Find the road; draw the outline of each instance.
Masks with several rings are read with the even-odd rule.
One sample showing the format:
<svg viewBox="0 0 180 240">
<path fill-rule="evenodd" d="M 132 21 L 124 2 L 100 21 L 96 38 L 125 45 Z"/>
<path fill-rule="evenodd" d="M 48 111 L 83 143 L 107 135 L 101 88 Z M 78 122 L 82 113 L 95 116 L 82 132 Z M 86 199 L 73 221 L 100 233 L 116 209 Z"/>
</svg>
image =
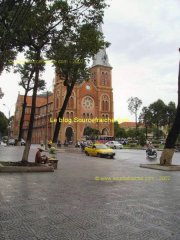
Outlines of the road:
<svg viewBox="0 0 180 240">
<path fill-rule="evenodd" d="M 126 149 L 122 149 L 120 150 L 114 150 L 116 151 L 116 155 L 115 159 L 117 160 L 121 160 L 126 161 L 129 163 L 134 165 L 142 163 L 159 163 L 159 161 L 162 151 L 157 151 L 158 155 L 157 160 L 151 160 L 146 159 L 146 155 L 145 150 L 134 150 Z M 179 164 L 180 166 L 180 152 L 175 152 L 173 158 L 173 164 Z"/>
<path fill-rule="evenodd" d="M 53 173 L 4 173 L 0 174 L 0 240 L 7 240 L 119 240 L 180 240 L 180 172 L 165 172 L 157 170 L 147 169 L 139 167 L 139 163 L 143 163 L 147 162 L 144 151 L 136 150 L 116 150 L 116 158 L 113 160 L 87 156 L 78 149 L 72 149 L 68 148 L 66 153 L 58 153 L 59 163 L 58 169 Z M 20 160 L 23 149 L 23 147 L 9 147 L 0 149 L 0 154 L 1 160 Z M 30 155 L 30 160 L 33 160 L 37 146 L 33 146 Z M 175 161 L 179 161 L 179 153 L 175 153 Z"/>
</svg>

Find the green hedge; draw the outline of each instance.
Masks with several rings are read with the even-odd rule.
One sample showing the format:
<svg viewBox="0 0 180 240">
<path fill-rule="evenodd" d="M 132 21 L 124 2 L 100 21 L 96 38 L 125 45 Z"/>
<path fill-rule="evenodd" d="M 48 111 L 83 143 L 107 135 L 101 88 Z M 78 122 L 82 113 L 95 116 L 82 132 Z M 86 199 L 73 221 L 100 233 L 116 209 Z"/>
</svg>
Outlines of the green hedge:
<svg viewBox="0 0 180 240">
<path fill-rule="evenodd" d="M 132 143 L 128 145 L 133 148 L 133 147 L 137 147 L 137 144 L 136 143 Z"/>
<path fill-rule="evenodd" d="M 155 148 L 159 148 L 159 144 L 155 144 L 153 145 Z"/>
</svg>

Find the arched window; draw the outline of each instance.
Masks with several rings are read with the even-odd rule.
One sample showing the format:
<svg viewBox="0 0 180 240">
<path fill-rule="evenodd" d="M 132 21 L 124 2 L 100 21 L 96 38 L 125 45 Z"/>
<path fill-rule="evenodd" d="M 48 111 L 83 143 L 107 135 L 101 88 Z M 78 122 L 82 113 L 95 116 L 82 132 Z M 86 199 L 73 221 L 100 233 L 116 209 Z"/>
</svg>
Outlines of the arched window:
<svg viewBox="0 0 180 240">
<path fill-rule="evenodd" d="M 109 82 L 108 77 L 108 73 L 106 71 L 105 76 L 105 84 L 106 86 L 110 84 L 108 84 Z"/>
<path fill-rule="evenodd" d="M 106 101 L 102 100 L 102 110 L 105 111 L 105 102 Z"/>
<path fill-rule="evenodd" d="M 66 115 L 67 118 L 69 118 L 69 112 L 67 112 Z"/>
<path fill-rule="evenodd" d="M 73 112 L 70 113 L 70 118 L 73 119 Z"/>
<path fill-rule="evenodd" d="M 109 107 L 109 97 L 107 95 L 103 95 L 101 99 L 102 99 L 101 102 L 102 111 L 109 111 L 110 110 Z"/>
<path fill-rule="evenodd" d="M 91 120 L 93 118 L 93 114 L 91 112 L 90 116 Z"/>
<path fill-rule="evenodd" d="M 107 101 L 105 101 L 105 111 L 108 111 L 109 109 L 109 102 Z"/>
<path fill-rule="evenodd" d="M 91 73 L 91 78 L 92 82 L 96 85 L 97 81 L 96 83 L 96 72 L 92 72 L 94 73 Z"/>
<path fill-rule="evenodd" d="M 102 135 L 108 135 L 108 129 L 106 128 L 105 127 L 102 131 Z"/>
<path fill-rule="evenodd" d="M 101 85 L 103 85 L 104 87 L 105 83 L 105 76 L 104 72 L 102 72 L 101 79 Z"/>
<path fill-rule="evenodd" d="M 84 112 L 83 114 L 83 118 L 86 118 L 86 114 Z"/>
</svg>

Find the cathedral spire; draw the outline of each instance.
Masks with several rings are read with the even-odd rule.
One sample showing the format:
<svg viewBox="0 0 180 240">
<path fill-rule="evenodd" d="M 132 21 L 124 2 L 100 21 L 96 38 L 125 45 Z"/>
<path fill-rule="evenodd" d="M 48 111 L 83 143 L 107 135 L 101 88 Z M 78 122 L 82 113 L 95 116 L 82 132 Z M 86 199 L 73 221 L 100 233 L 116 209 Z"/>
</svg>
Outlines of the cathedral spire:
<svg viewBox="0 0 180 240">
<path fill-rule="evenodd" d="M 96 53 L 93 59 L 93 62 L 92 67 L 96 66 L 98 65 L 107 67 L 111 67 L 111 65 L 109 63 L 108 55 L 107 55 L 105 47 L 101 49 L 100 49 L 97 54 Z M 102 29 L 102 25 L 100 24 L 98 28 L 98 31 L 102 33 L 103 33 Z"/>
</svg>

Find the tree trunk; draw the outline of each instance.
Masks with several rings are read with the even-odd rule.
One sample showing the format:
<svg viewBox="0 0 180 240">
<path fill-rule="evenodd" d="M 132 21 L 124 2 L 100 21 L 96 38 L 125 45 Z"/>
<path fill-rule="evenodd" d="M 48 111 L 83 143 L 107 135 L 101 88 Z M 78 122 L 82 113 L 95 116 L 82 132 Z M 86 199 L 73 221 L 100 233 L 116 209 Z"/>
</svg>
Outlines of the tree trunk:
<svg viewBox="0 0 180 240">
<path fill-rule="evenodd" d="M 160 165 L 168 166 L 172 164 L 172 160 L 174 152 L 174 151 L 173 147 L 172 149 L 165 148 L 162 153 L 160 159 Z"/>
<path fill-rule="evenodd" d="M 22 112 L 20 122 L 19 129 L 18 142 L 21 142 L 22 135 L 22 131 L 24 120 L 26 105 L 27 105 L 26 98 L 27 100 L 27 95 L 30 89 L 29 88 L 30 83 L 34 73 L 34 68 L 33 68 L 29 77 L 26 89 L 25 88 L 25 93 L 24 97 L 23 104 Z"/>
<path fill-rule="evenodd" d="M 137 112 L 135 112 L 135 117 L 136 129 L 137 131 Z"/>
<path fill-rule="evenodd" d="M 177 139 L 180 132 L 180 108 L 178 105 L 177 110 L 176 117 L 172 127 L 167 137 L 164 149 L 160 158 L 160 164 L 163 165 L 170 165 L 172 164 L 172 160 L 175 148 L 175 144 Z"/>
<path fill-rule="evenodd" d="M 72 93 L 72 91 L 74 87 L 76 81 L 73 81 L 70 86 L 67 86 L 67 91 L 66 96 L 63 103 L 62 107 L 59 113 L 58 114 L 57 121 L 55 127 L 53 138 L 52 142 L 55 143 L 57 143 L 59 133 L 61 126 L 61 121 L 60 123 L 59 119 L 62 119 L 68 103 L 70 97 Z"/>
<path fill-rule="evenodd" d="M 145 132 L 146 136 L 146 140 L 147 140 L 148 130 L 147 124 L 145 127 L 146 134 Z"/>
<path fill-rule="evenodd" d="M 26 101 L 27 95 L 27 91 L 25 91 L 25 93 L 24 97 L 22 110 L 20 122 L 19 129 L 18 142 L 18 146 L 20 144 L 22 136 L 22 131 L 24 120 L 25 111 L 27 103 Z"/>
<path fill-rule="evenodd" d="M 172 160 L 174 152 L 175 144 L 177 139 L 180 132 L 180 64 L 179 62 L 179 67 L 178 84 L 178 102 L 176 114 L 174 122 L 172 127 L 167 137 L 164 149 L 161 156 L 160 160 L 160 164 L 163 165 L 170 165 L 172 164 Z"/>
<path fill-rule="evenodd" d="M 38 86 L 39 76 L 39 71 L 40 73 L 39 67 L 40 67 L 38 63 L 40 59 L 40 49 L 36 54 L 35 75 L 35 79 L 33 91 L 32 101 L 32 105 L 30 119 L 28 132 L 26 142 L 26 146 L 25 146 L 22 158 L 22 162 L 28 162 L 28 157 L 30 149 L 32 136 L 33 127 L 35 111 L 36 107 L 36 99 Z"/>
</svg>

